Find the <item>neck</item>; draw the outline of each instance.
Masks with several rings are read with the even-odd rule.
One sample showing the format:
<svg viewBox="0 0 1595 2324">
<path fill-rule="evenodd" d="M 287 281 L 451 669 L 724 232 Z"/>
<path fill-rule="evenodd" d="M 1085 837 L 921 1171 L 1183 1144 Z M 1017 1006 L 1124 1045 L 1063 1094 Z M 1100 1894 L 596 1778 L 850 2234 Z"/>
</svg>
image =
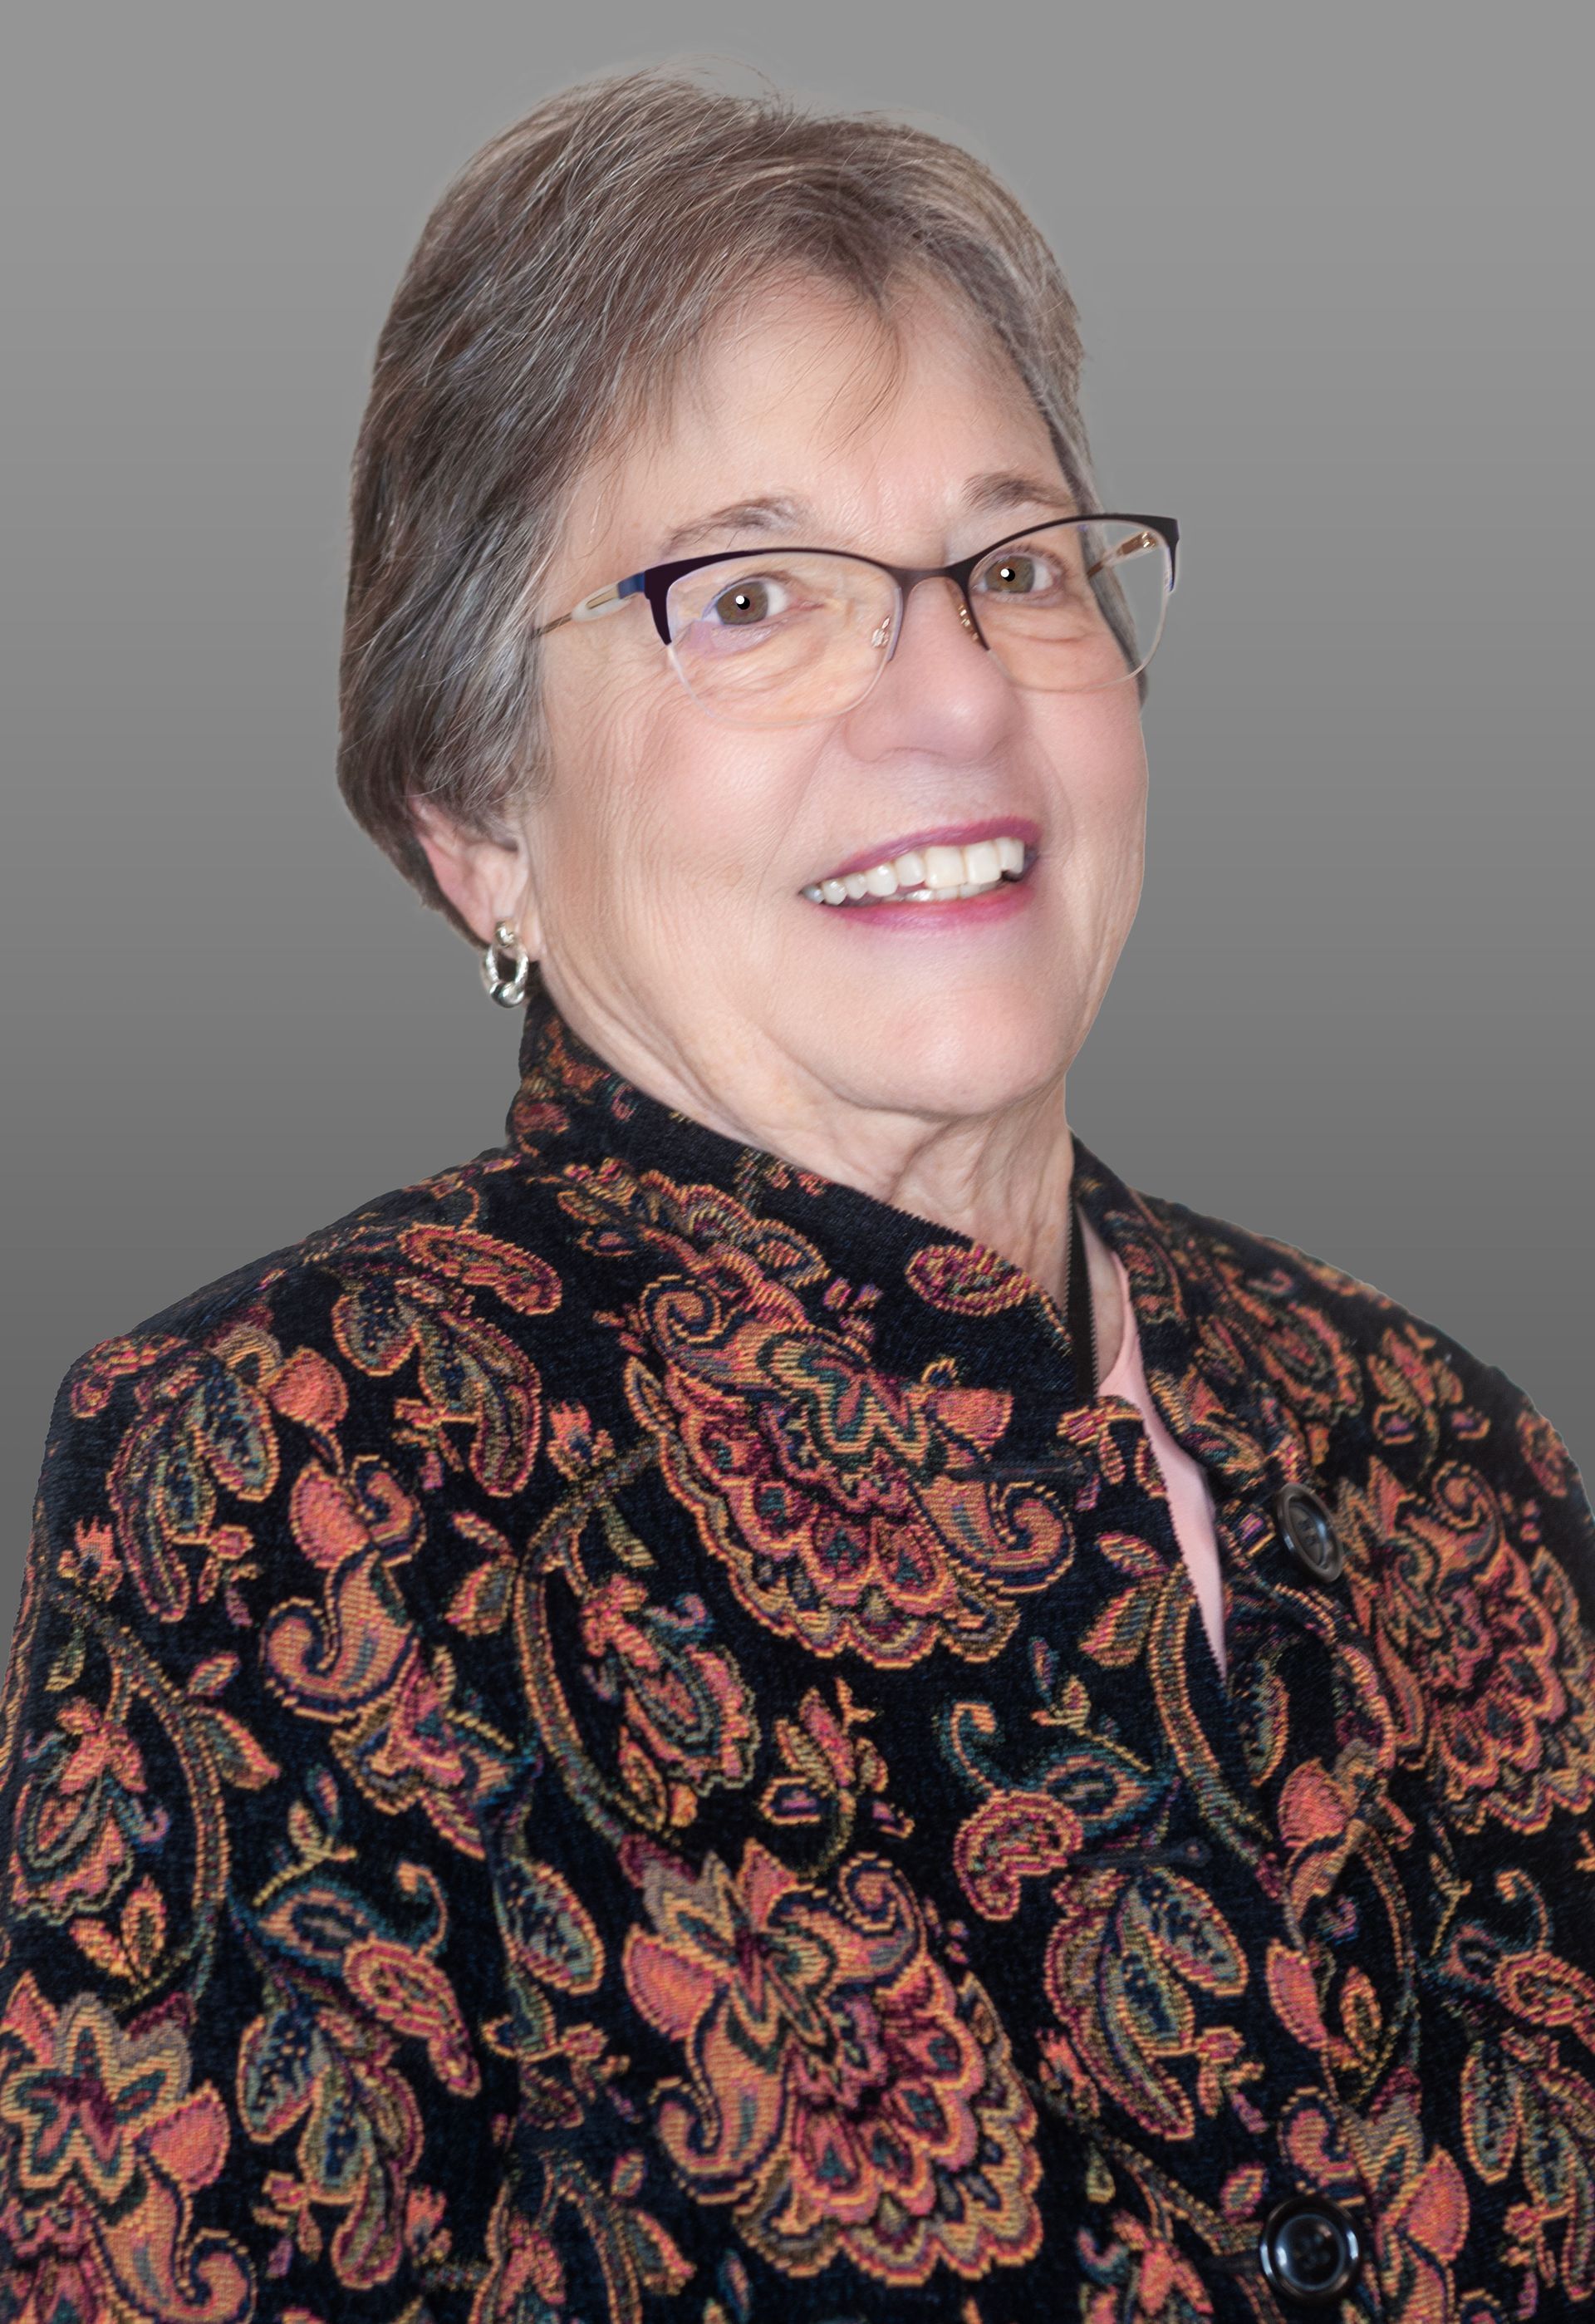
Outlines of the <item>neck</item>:
<svg viewBox="0 0 1595 2324">
<path fill-rule="evenodd" d="M 968 1237 L 1019 1266 L 1062 1306 L 1066 1301 L 1070 1237 L 1070 1197 L 1074 1157 L 1061 1082 L 1044 1100 L 991 1116 L 929 1124 L 919 1121 L 890 1125 L 898 1132 L 876 1142 L 866 1176 L 847 1178 L 878 1198 Z M 845 1176 L 854 1158 L 833 1146 L 830 1163 L 811 1163 L 834 1177 Z"/>
<path fill-rule="evenodd" d="M 948 1117 L 853 1102 L 807 1077 L 787 1057 L 767 1058 L 754 1041 L 733 1055 L 716 1043 L 712 1057 L 654 1044 L 611 1009 L 587 1005 L 591 995 L 567 992 L 544 964 L 549 993 L 561 1016 L 595 1053 L 651 1097 L 733 1139 L 971 1239 L 1021 1268 L 1062 1307 L 1067 1298 L 1074 1146 L 1066 1118 L 1062 1072 L 1028 1096 L 984 1113 Z M 1111 1262 L 1104 1250 L 1090 1265 L 1099 1321 L 1114 1308 Z M 1100 1347 L 1104 1366 L 1112 1357 L 1104 1335 Z"/>
</svg>

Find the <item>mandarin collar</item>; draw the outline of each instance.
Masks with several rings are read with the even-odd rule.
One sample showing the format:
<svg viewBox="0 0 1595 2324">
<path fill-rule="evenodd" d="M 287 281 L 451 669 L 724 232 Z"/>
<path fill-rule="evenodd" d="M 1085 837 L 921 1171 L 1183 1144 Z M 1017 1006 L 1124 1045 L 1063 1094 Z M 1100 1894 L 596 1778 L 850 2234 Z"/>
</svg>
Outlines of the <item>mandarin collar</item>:
<svg viewBox="0 0 1595 2324">
<path fill-rule="evenodd" d="M 1058 1411 L 1081 1405 L 1066 1321 L 1057 1303 L 1015 1263 L 968 1236 L 734 1139 L 658 1099 L 606 1063 L 561 1015 L 546 989 L 534 980 L 519 1049 L 520 1083 L 506 1121 L 507 1144 L 558 1188 L 602 1170 L 642 1188 L 650 1215 L 667 1209 L 673 1231 L 706 1251 L 725 1237 L 800 1236 L 820 1259 L 809 1303 L 816 1325 L 848 1332 L 876 1368 L 907 1379 L 942 1376 L 960 1386 L 1034 1393 L 1039 1434 L 1056 1431 Z M 1299 1438 L 1250 1358 L 1207 1248 L 1206 1222 L 1177 1204 L 1147 1197 L 1131 1187 L 1073 1130 L 1073 1193 L 1088 1222 L 1124 1264 L 1148 1388 L 1171 1434 L 1222 1481 L 1293 1480 L 1302 1474 Z M 1093 1409 L 1101 1417 L 1135 1411 L 1123 1397 L 1106 1397 Z"/>
</svg>

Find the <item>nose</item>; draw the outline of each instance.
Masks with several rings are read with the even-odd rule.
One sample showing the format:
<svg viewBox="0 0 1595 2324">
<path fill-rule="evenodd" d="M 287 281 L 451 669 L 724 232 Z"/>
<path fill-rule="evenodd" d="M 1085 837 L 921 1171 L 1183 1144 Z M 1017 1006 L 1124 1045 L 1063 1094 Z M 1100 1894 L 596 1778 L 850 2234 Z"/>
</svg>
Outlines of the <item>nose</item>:
<svg viewBox="0 0 1595 2324">
<path fill-rule="evenodd" d="M 961 590 L 948 576 L 934 575 L 909 587 L 898 632 L 871 689 L 849 716 L 849 740 L 861 756 L 877 756 L 894 750 L 917 750 L 968 761 L 991 749 L 1016 714 L 1016 694 L 1004 670 L 979 636 Z"/>
<path fill-rule="evenodd" d="M 909 591 L 893 646 L 893 654 L 902 641 L 902 635 L 909 622 L 916 600 L 950 602 L 965 634 L 986 654 L 986 641 L 976 629 L 967 596 L 948 574 L 921 574 L 917 581 L 909 581 Z"/>
<path fill-rule="evenodd" d="M 989 650 L 973 618 L 965 594 L 949 576 L 923 576 L 908 585 L 903 613 L 897 638 L 893 641 L 887 659 L 894 659 L 913 618 L 917 601 L 933 603 L 939 607 L 949 604 L 966 637 L 983 650 Z M 943 617 L 939 612 L 935 617 L 944 636 Z M 924 617 L 921 613 L 919 627 L 924 628 Z"/>
</svg>

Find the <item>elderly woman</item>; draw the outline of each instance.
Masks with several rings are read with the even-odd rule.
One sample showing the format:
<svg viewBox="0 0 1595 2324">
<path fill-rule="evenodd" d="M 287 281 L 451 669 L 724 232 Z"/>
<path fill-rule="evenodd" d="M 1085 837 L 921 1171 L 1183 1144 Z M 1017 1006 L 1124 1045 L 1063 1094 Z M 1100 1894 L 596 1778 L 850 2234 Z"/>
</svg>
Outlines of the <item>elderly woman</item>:
<svg viewBox="0 0 1595 2324">
<path fill-rule="evenodd" d="M 1129 1187 L 1070 1130 L 1065 1088 L 1137 909 L 1147 788 L 1139 705 L 1176 568 L 1172 518 L 1100 511 L 1078 415 L 1075 316 L 1052 257 L 1007 191 L 953 145 L 879 117 L 820 117 L 650 71 L 567 92 L 484 150 L 430 218 L 383 335 L 356 466 L 340 775 L 359 821 L 479 949 L 493 1000 L 526 1011 L 506 1141 L 197 1292 L 78 1361 L 59 1392 L 6 1699 L 0 2223 L 8 2318 L 558 2324 L 1359 2317 L 1496 2324 L 1595 2295 L 1595 1721 L 1590 1508 L 1558 1434 L 1498 1370 L 1321 1259 Z"/>
</svg>

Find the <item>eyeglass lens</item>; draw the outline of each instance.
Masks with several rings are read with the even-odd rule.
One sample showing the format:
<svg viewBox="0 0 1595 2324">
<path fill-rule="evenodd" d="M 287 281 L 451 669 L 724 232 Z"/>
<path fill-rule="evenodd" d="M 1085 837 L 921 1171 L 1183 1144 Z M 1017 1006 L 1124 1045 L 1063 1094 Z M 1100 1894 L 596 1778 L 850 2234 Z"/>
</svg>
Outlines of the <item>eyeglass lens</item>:
<svg viewBox="0 0 1595 2324">
<path fill-rule="evenodd" d="M 684 683 L 703 708 L 728 723 L 752 725 L 793 724 L 840 714 L 864 698 L 885 660 L 898 615 L 898 589 L 888 573 L 844 552 L 748 550 L 697 568 L 672 584 L 667 603 L 672 659 Z M 982 636 L 1016 685 L 1040 691 L 1091 691 L 1134 677 L 1148 662 L 1161 633 L 1171 562 L 1164 540 L 1143 527 L 1115 521 L 1051 522 L 992 551 L 971 575 L 968 597 Z"/>
</svg>

